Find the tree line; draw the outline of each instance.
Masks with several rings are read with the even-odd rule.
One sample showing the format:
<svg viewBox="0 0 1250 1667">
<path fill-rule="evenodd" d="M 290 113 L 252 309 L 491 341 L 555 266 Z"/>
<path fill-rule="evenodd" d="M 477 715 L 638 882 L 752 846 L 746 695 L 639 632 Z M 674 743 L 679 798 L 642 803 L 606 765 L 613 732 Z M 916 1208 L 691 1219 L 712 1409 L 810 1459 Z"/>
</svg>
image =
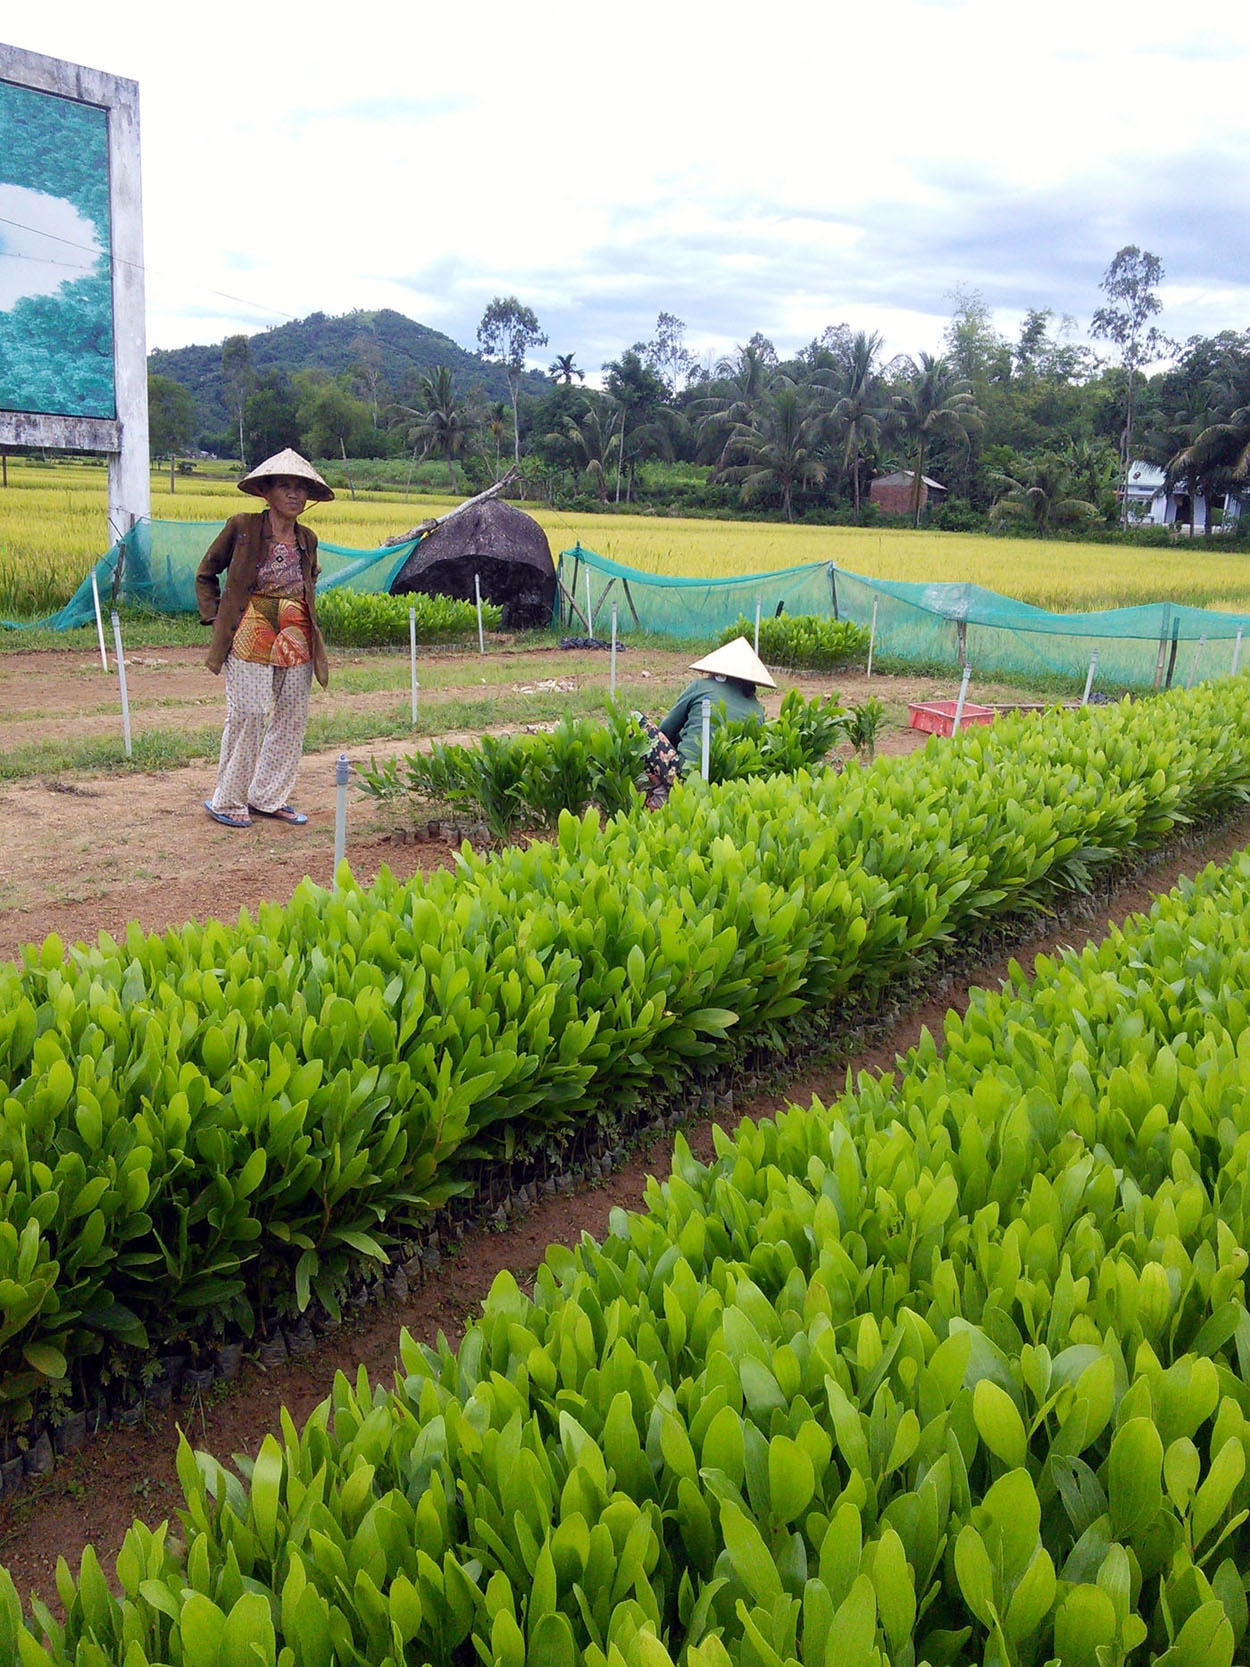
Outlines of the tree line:
<svg viewBox="0 0 1250 1667">
<path fill-rule="evenodd" d="M 1152 253 L 1127 245 L 1107 266 L 1088 331 L 1096 347 L 1079 342 L 1074 321 L 1047 308 L 1028 310 L 1014 339 L 1001 335 L 979 290 L 957 289 L 939 353 L 885 357 L 881 335 L 835 323 L 788 358 L 758 332 L 716 363 L 703 362 L 687 345 L 684 321 L 661 311 L 653 334 L 602 365 L 602 387 L 590 387 L 573 351 L 553 355 L 545 390 L 535 394 L 525 366 L 549 341 L 535 313 L 514 296 L 494 297 L 476 332 L 479 355 L 506 374 L 509 400 L 486 399 L 444 364 L 409 376 L 391 392 L 374 344 L 362 339 L 357 362 L 346 372 L 253 370 L 245 337 L 230 338 L 222 347 L 222 380 L 232 418 L 231 449 L 250 464 L 288 444 L 318 458 L 441 459 L 451 490 L 483 487 L 513 464 L 527 494 L 570 507 L 650 506 L 687 512 L 871 520 L 870 480 L 895 469 L 911 472 L 911 519 L 919 525 L 926 475 L 947 489 L 930 523 L 951 528 L 1018 525 L 1040 534 L 1128 523 L 1132 507 L 1123 487 L 1131 460 L 1159 465 L 1189 511 L 1199 494 L 1215 505 L 1245 489 L 1250 471 L 1250 330 L 1172 342 L 1160 326 L 1162 265 Z M 153 454 L 165 455 L 191 443 L 195 403 L 169 378 L 152 377 Z"/>
</svg>

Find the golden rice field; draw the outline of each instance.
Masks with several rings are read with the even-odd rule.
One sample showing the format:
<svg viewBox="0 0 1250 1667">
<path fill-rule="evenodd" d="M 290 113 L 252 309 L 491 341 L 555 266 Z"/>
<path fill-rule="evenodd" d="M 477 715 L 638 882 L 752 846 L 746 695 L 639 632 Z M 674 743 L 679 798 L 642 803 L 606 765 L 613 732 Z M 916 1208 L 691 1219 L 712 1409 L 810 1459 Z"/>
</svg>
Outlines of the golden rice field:
<svg viewBox="0 0 1250 1667">
<path fill-rule="evenodd" d="M 866 576 L 926 582 L 966 581 L 1057 612 L 1080 611 L 1164 600 L 1237 612 L 1250 612 L 1250 557 L 1196 542 L 1180 551 L 1027 540 L 893 528 L 852 528 L 668 518 L 656 515 L 581 515 L 526 506 L 545 528 L 555 553 L 577 543 L 639 570 L 695 577 L 738 576 L 822 560 Z M 108 545 L 106 472 L 100 462 L 46 465 L 10 458 L 7 487 L 0 491 L 0 613 L 13 618 L 47 613 L 64 602 Z M 446 497 L 374 491 L 310 507 L 306 517 L 324 541 L 369 550 L 454 501 Z M 181 477 L 172 496 L 166 472 L 153 474 L 153 518 L 218 522 L 247 504 L 227 478 Z"/>
</svg>

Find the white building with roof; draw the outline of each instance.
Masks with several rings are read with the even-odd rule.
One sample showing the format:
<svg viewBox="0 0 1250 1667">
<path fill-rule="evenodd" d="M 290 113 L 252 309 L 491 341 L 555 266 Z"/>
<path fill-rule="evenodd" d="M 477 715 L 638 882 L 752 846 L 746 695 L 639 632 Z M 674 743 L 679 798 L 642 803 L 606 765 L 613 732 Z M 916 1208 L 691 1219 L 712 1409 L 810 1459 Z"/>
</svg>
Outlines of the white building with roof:
<svg viewBox="0 0 1250 1667">
<path fill-rule="evenodd" d="M 1188 528 L 1190 524 L 1190 495 L 1183 482 L 1179 482 L 1169 491 L 1164 470 L 1158 466 L 1140 461 L 1130 463 L 1127 486 L 1127 497 L 1130 520 L 1140 525 L 1161 525 Z M 1238 519 L 1242 505 L 1238 493 L 1217 494 L 1212 505 L 1219 518 L 1212 530 L 1218 532 L 1222 526 L 1232 526 Z M 1195 534 L 1205 533 L 1207 525 L 1207 503 L 1204 495 L 1199 493 L 1194 497 L 1192 526 Z"/>
</svg>

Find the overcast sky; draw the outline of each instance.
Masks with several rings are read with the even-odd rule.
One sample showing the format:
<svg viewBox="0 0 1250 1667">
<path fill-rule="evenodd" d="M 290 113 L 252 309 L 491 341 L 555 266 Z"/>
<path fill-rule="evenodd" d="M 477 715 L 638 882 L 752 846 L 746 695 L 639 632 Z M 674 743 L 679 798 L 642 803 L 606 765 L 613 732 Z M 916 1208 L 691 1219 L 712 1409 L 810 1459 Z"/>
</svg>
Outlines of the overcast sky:
<svg viewBox="0 0 1250 1667">
<path fill-rule="evenodd" d="M 794 0 L 777 5 L 646 0 L 596 7 L 551 0 L 447 6 L 368 0 L 332 8 L 224 3 L 181 10 L 63 1 L 9 12 L 8 43 L 138 80 L 141 100 L 149 346 L 173 347 L 266 328 L 309 313 L 392 307 L 472 348 L 484 304 L 510 292 L 535 309 L 551 343 L 534 361 L 571 351 L 588 371 L 652 331 L 661 308 L 686 321 L 688 347 L 712 359 L 761 330 L 788 354 L 833 322 L 881 331 L 889 353 L 938 350 L 956 286 L 979 290 L 1008 336 L 1030 306 L 1072 315 L 1082 339 L 1109 259 L 1128 242 L 1153 250 L 1165 267 L 1163 327 L 1176 338 L 1250 326 L 1250 7 L 1236 0 L 1192 12 L 1170 0 L 1053 0 L 1041 7 L 1000 0 Z"/>
</svg>

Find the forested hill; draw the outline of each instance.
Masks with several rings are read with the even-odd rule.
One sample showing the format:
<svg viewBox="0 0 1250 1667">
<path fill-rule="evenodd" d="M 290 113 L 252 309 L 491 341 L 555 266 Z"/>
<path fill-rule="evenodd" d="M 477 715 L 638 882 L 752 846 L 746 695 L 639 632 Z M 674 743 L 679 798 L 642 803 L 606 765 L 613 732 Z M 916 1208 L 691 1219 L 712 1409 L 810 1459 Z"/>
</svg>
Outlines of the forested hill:
<svg viewBox="0 0 1250 1667">
<path fill-rule="evenodd" d="M 309 369 L 349 378 L 361 398 L 415 398 L 419 375 L 441 365 L 449 366 L 462 390 L 473 388 L 492 401 L 509 398 L 504 372 L 444 335 L 389 309 L 330 317 L 321 312 L 247 337 L 252 372 L 257 379 L 274 370 L 290 375 Z M 223 395 L 222 344 L 151 351 L 148 360 L 149 372 L 171 378 L 192 392 L 197 406 L 197 429 L 201 436 L 230 431 L 232 418 Z M 546 376 L 532 371 L 522 380 L 522 388 L 539 393 L 550 389 Z"/>
</svg>

